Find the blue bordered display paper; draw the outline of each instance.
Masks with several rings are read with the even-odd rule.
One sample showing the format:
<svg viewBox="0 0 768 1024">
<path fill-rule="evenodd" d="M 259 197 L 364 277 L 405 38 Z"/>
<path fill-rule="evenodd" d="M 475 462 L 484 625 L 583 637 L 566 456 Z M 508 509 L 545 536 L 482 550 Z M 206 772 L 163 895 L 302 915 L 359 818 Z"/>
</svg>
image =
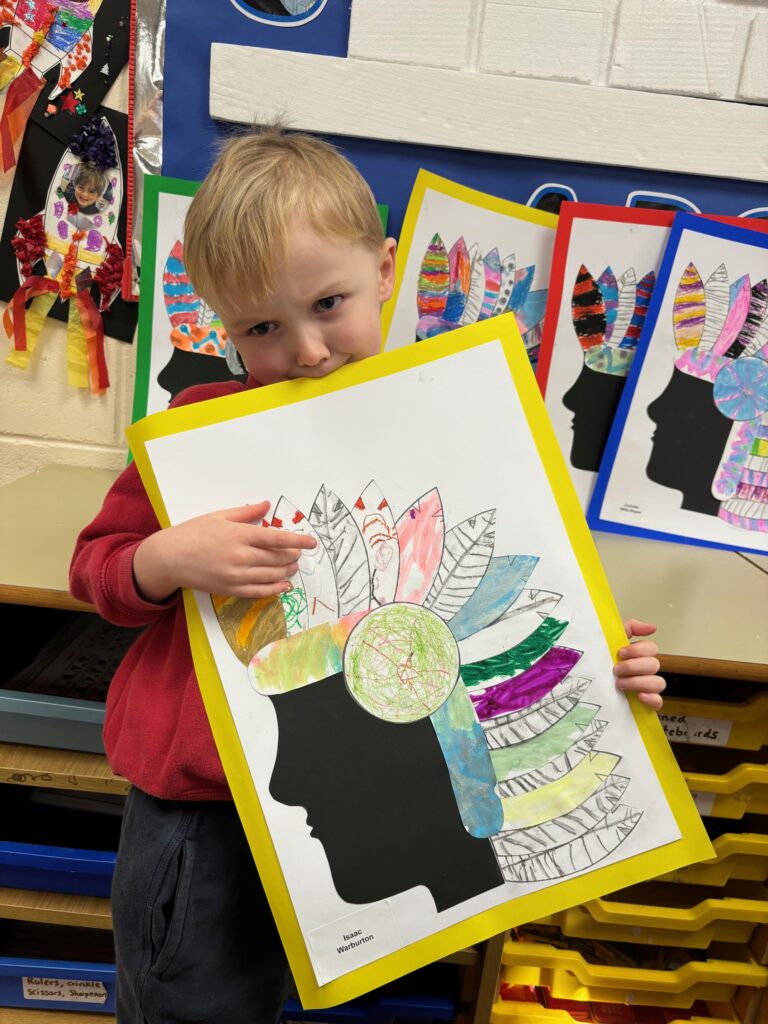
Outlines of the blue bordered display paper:
<svg viewBox="0 0 768 1024">
<path fill-rule="evenodd" d="M 679 430 L 684 443 L 679 450 L 690 478 L 690 462 L 701 464 L 700 481 L 712 467 L 712 481 L 722 477 L 722 466 L 729 453 L 736 454 L 733 420 L 723 423 L 714 401 L 714 384 L 702 375 L 704 366 L 691 375 L 676 368 L 683 350 L 676 346 L 672 315 L 681 276 L 692 261 L 700 277 L 705 297 L 704 337 L 707 342 L 706 303 L 713 326 L 721 322 L 723 311 L 712 288 L 715 273 L 722 265 L 727 275 L 727 301 L 732 306 L 740 284 L 742 302 L 749 298 L 750 316 L 755 310 L 755 289 L 768 275 L 768 239 L 764 234 L 679 213 L 672 228 L 640 344 L 615 417 L 588 512 L 588 524 L 595 529 L 656 539 L 764 554 L 768 551 L 768 533 L 736 526 L 719 518 L 718 511 L 702 511 L 705 497 L 693 497 L 694 487 L 687 486 L 685 490 L 651 480 L 645 471 L 652 458 L 655 435 L 665 428 L 647 414 L 647 408 L 662 397 L 686 396 L 700 404 L 705 386 L 711 388 L 711 405 L 701 404 L 702 418 Z M 726 438 L 719 462 L 702 453 L 701 438 L 715 433 Z M 737 483 L 749 478 L 746 459 L 730 458 L 731 476 Z M 753 334 L 766 337 L 768 318 L 763 315 Z M 768 365 L 768 347 L 754 354 Z M 745 294 L 742 276 L 749 272 L 749 297 Z M 719 284 L 722 296 L 726 277 L 720 269 Z M 738 363 L 738 359 L 721 359 L 719 365 Z M 720 408 L 736 409 L 732 401 Z M 753 446 L 742 437 L 742 448 Z M 668 528 L 663 522 L 665 514 L 671 520 Z M 764 411 L 762 433 L 768 419 Z M 699 311 L 688 307 L 692 317 Z M 688 350 L 698 353 L 698 344 Z"/>
</svg>

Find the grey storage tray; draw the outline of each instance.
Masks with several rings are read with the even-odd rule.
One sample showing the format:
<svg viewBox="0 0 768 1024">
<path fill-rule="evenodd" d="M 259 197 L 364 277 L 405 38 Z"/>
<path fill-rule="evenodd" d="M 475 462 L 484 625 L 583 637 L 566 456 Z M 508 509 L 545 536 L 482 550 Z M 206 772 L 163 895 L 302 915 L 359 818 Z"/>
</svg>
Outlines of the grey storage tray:
<svg viewBox="0 0 768 1024">
<path fill-rule="evenodd" d="M 107 690 L 112 677 L 123 656 L 140 631 L 111 625 L 93 613 L 61 612 L 54 629 L 30 663 L 0 683 L 0 741 L 90 752 L 103 753 L 102 731 Z"/>
</svg>

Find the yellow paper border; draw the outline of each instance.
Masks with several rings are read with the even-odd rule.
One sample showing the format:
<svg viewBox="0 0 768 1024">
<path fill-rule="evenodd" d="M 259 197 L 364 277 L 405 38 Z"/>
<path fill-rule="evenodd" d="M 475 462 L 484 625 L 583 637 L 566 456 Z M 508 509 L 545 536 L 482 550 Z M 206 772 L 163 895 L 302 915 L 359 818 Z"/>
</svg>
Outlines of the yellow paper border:
<svg viewBox="0 0 768 1024">
<path fill-rule="evenodd" d="M 559 219 L 557 215 L 545 212 L 468 187 L 420 168 L 415 180 L 404 218 L 397 247 L 396 273 L 393 294 L 384 306 L 382 312 L 382 352 L 386 342 L 404 277 L 405 271 L 422 205 L 427 189 L 493 212 L 546 227 L 556 229 Z"/>
<path fill-rule="evenodd" d="M 714 852 L 655 712 L 632 700 L 631 709 L 683 838 L 673 843 L 505 903 L 443 930 L 324 985 L 318 985 L 273 846 L 193 594 L 184 592 L 194 662 L 217 747 L 282 939 L 304 1007 L 321 1008 L 345 1002 L 402 975 L 514 926 L 713 856 Z M 170 524 L 145 445 L 149 440 L 270 409 L 287 406 L 403 371 L 486 344 L 500 342 L 571 543 L 611 651 L 626 644 L 621 620 L 543 403 L 513 316 L 509 313 L 342 368 L 325 379 L 291 381 L 157 413 L 129 427 L 127 433 L 142 480 L 162 526 Z"/>
</svg>

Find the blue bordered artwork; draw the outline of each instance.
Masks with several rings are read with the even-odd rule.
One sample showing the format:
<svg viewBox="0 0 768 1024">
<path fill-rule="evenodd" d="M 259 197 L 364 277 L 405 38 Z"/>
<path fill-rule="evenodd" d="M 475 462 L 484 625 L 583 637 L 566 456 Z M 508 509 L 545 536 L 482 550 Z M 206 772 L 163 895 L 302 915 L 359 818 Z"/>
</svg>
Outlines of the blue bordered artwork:
<svg viewBox="0 0 768 1024">
<path fill-rule="evenodd" d="M 305 24 L 318 16 L 326 5 L 327 0 L 230 0 L 234 7 L 241 13 L 250 19 L 276 27 L 292 28 Z"/>
<path fill-rule="evenodd" d="M 768 449 L 764 435 L 768 426 L 768 343 L 768 236 L 763 233 L 678 213 L 670 235 L 635 360 L 628 377 L 607 442 L 587 517 L 592 529 L 670 541 L 765 554 L 768 511 L 764 454 Z M 739 359 L 750 369 L 748 392 L 732 394 L 739 381 L 731 372 Z M 647 407 L 647 416 L 656 427 L 646 441 L 637 409 Z M 757 394 L 760 407 L 744 415 L 733 410 Z M 712 529 L 707 517 L 723 520 L 723 530 Z M 680 505 L 672 509 L 667 495 L 678 492 Z M 700 455 L 705 444 L 713 457 Z M 667 498 L 653 507 L 662 492 Z M 662 507 L 672 520 L 664 522 Z"/>
</svg>

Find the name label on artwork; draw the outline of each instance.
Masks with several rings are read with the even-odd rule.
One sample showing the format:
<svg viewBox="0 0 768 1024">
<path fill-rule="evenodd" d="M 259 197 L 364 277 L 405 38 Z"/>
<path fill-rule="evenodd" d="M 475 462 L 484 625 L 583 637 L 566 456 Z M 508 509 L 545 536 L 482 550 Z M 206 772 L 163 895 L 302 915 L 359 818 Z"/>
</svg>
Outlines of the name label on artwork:
<svg viewBox="0 0 768 1024">
<path fill-rule="evenodd" d="M 307 935 L 318 983 L 325 984 L 400 948 L 401 942 L 393 914 L 388 903 L 383 901 L 313 930 Z"/>
<path fill-rule="evenodd" d="M 668 714 L 662 712 L 659 716 L 666 735 L 670 743 L 687 743 L 699 745 L 727 746 L 733 723 L 728 720 L 714 719 L 682 715 Z"/>
<path fill-rule="evenodd" d="M 89 1003 L 102 1005 L 106 1002 L 108 995 L 105 985 L 99 981 L 22 976 L 23 996 L 25 1000 Z"/>
</svg>

